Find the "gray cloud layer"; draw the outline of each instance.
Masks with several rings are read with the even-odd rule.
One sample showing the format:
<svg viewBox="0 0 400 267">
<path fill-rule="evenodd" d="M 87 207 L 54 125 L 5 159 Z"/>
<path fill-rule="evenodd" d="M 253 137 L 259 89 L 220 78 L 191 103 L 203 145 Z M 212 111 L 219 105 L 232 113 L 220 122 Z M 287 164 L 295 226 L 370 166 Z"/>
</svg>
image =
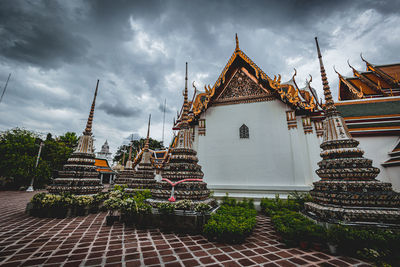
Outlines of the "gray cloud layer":
<svg viewBox="0 0 400 267">
<path fill-rule="evenodd" d="M 348 57 L 355 67 L 363 68 L 358 56 L 361 51 L 370 61 L 378 64 L 399 62 L 398 49 L 400 42 L 400 1 L 394 1 L 174 1 L 61 1 L 0 1 L 0 81 L 4 84 L 10 71 L 12 75 L 8 90 L 0 106 L 0 126 L 3 130 L 18 126 L 39 131 L 60 134 L 71 130 L 79 133 L 83 130 L 93 95 L 96 79 L 100 79 L 98 102 L 94 124 L 94 131 L 98 149 L 107 138 L 113 152 L 132 131 L 145 136 L 147 115 L 152 112 L 152 136 L 161 139 L 163 102 L 167 99 L 166 129 L 170 128 L 176 110 L 180 108 L 184 83 L 184 62 L 189 61 L 189 81 L 195 80 L 198 88 L 214 83 L 234 49 L 234 33 L 238 33 L 242 50 L 250 57 L 269 75 L 282 74 L 283 79 L 290 79 L 294 66 L 298 71 L 298 82 L 303 84 L 309 73 L 314 76 L 313 86 L 320 92 L 318 66 L 313 37 L 319 36 L 330 83 L 335 95 L 337 88 L 337 78 L 332 69 L 333 64 L 343 75 L 351 75 L 346 63 Z M 172 132 L 167 132 L 168 139 Z"/>
</svg>

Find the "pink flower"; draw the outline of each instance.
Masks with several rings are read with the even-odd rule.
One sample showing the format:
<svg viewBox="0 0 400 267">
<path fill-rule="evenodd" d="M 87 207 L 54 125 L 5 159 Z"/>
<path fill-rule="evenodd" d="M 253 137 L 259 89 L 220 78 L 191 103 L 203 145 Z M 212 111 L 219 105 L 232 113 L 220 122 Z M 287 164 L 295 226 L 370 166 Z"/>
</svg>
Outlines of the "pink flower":
<svg viewBox="0 0 400 267">
<path fill-rule="evenodd" d="M 171 202 L 175 202 L 176 200 L 174 196 L 171 196 L 168 200 Z"/>
</svg>

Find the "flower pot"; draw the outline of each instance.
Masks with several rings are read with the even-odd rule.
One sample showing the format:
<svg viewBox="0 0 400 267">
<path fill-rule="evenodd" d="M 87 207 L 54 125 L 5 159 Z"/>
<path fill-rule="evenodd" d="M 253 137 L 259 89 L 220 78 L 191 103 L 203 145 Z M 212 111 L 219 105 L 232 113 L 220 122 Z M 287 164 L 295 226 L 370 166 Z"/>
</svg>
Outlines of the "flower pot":
<svg viewBox="0 0 400 267">
<path fill-rule="evenodd" d="M 338 245 L 334 244 L 328 243 L 328 246 L 330 254 L 335 255 L 337 255 L 337 251 Z"/>
<path fill-rule="evenodd" d="M 108 215 L 107 217 L 106 215 L 106 224 L 107 226 L 111 226 L 115 223 L 114 222 L 119 220 L 119 216 L 112 215 Z"/>
<path fill-rule="evenodd" d="M 323 245 L 322 244 L 317 242 L 313 242 L 312 245 L 313 245 L 313 249 L 318 251 L 322 251 Z"/>
<path fill-rule="evenodd" d="M 307 249 L 309 245 L 308 241 L 300 241 L 300 243 L 299 244 L 301 249 Z"/>
</svg>

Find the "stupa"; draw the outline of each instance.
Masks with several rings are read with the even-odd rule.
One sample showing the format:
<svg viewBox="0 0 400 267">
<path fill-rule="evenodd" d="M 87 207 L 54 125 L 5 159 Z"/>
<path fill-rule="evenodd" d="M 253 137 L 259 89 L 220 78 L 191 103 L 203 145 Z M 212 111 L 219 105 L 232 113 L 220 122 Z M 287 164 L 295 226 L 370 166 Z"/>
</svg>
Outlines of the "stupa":
<svg viewBox="0 0 400 267">
<path fill-rule="evenodd" d="M 188 117 L 189 108 L 187 82 L 187 62 L 186 64 L 186 70 L 183 108 L 180 127 L 177 137 L 177 142 L 175 147 L 171 149 L 169 160 L 162 172 L 162 181 L 157 183 L 157 188 L 152 193 L 153 198 L 149 201 L 151 204 L 166 201 L 173 202 L 186 199 L 198 202 L 210 202 L 213 200 L 209 198 L 210 192 L 207 187 L 207 185 L 203 180 L 203 173 L 201 170 L 201 166 L 197 164 L 198 162 L 197 153 L 192 147 L 192 136 L 189 128 Z"/>
<path fill-rule="evenodd" d="M 126 188 L 126 191 L 129 192 L 137 190 L 148 189 L 153 189 L 156 183 L 154 169 L 151 160 L 151 153 L 149 149 L 149 141 L 150 127 L 151 115 L 149 116 L 147 136 L 144 147 L 143 146 L 141 161 L 137 165 L 136 170 L 129 179 L 128 188 Z"/>
<path fill-rule="evenodd" d="M 319 60 L 325 100 L 325 119 L 323 124 L 324 130 L 321 155 L 322 159 L 318 164 L 319 168 L 316 172 L 321 180 L 314 183 L 314 188 L 310 193 L 313 198 L 313 202 L 305 203 L 306 213 L 320 221 L 331 223 L 343 223 L 360 225 L 371 224 L 391 225 L 400 223 L 400 194 L 393 191 L 390 183 L 380 181 L 375 179 L 379 173 L 379 169 L 372 166 L 372 160 L 363 157 L 364 151 L 358 147 L 359 142 L 351 137 L 343 118 L 336 110 L 325 71 L 317 38 L 315 38 Z"/>
<path fill-rule="evenodd" d="M 130 146 L 128 159 L 127 161 L 124 169 L 118 173 L 117 179 L 115 180 L 115 184 L 117 184 L 121 185 L 130 183 L 133 176 L 135 172 L 132 165 L 132 148 L 133 142 L 131 142 Z"/>
<path fill-rule="evenodd" d="M 97 96 L 99 80 L 97 82 L 94 97 L 85 130 L 79 138 L 77 147 L 65 164 L 62 170 L 58 172 L 59 177 L 55 179 L 53 184 L 47 187 L 47 189 L 50 193 L 54 193 L 58 194 L 62 193 L 83 194 L 95 194 L 103 190 L 103 186 L 100 182 L 95 164 L 95 156 L 93 147 L 92 126 L 96 97 Z"/>
</svg>

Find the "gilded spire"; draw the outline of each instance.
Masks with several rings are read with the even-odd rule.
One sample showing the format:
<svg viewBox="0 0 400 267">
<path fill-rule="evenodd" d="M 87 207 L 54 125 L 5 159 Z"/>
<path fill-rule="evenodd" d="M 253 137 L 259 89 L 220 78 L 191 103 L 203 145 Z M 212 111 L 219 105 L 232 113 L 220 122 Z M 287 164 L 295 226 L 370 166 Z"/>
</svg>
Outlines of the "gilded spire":
<svg viewBox="0 0 400 267">
<path fill-rule="evenodd" d="M 183 95 L 184 95 L 184 101 L 183 106 L 182 119 L 181 128 L 188 128 L 188 114 L 189 110 L 188 97 L 188 90 L 187 86 L 188 76 L 188 64 L 186 61 L 186 66 L 185 83 L 185 87 Z"/>
<path fill-rule="evenodd" d="M 324 94 L 325 98 L 325 108 L 326 114 L 325 114 L 327 117 L 333 115 L 337 114 L 337 112 L 331 93 L 328 81 L 323 63 L 321 54 L 317 38 L 316 36 L 315 39 L 318 55 L 320 65 L 320 69 L 323 87 Z"/>
<path fill-rule="evenodd" d="M 240 50 L 239 46 L 239 42 L 237 33 L 235 34 L 236 46 L 235 51 L 236 51 Z"/>
<path fill-rule="evenodd" d="M 93 100 L 91 108 L 88 119 L 86 127 L 84 132 L 82 133 L 85 135 L 90 135 L 92 134 L 91 129 L 92 131 L 92 124 L 94 115 L 95 103 L 98 90 L 99 80 L 97 80 L 97 83 Z"/>
<path fill-rule="evenodd" d="M 149 149 L 149 139 L 150 127 L 151 117 L 151 113 L 149 116 L 148 126 L 147 135 L 144 147 L 144 151 L 148 151 Z"/>
</svg>

